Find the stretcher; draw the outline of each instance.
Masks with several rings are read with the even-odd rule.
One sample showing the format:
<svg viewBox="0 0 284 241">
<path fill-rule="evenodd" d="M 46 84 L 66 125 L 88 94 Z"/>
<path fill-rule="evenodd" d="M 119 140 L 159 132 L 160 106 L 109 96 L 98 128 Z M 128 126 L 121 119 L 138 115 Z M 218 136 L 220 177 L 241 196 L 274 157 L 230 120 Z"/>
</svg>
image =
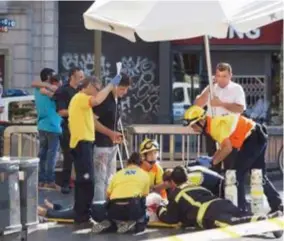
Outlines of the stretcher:
<svg viewBox="0 0 284 241">
<path fill-rule="evenodd" d="M 157 221 L 159 222 L 149 222 L 147 226 L 149 227 L 156 228 L 179 228 L 182 226 L 179 224 L 168 224 L 161 222 Z M 74 222 L 74 220 L 72 219 L 67 219 L 51 218 L 47 218 L 47 221 L 52 222 L 60 223 L 65 224 L 73 224 Z"/>
</svg>

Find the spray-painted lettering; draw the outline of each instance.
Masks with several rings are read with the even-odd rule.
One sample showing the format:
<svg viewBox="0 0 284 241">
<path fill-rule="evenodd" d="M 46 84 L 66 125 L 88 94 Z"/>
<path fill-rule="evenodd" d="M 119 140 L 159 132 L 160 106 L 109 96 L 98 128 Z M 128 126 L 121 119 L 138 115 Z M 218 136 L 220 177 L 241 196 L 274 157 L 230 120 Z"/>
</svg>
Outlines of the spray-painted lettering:
<svg viewBox="0 0 284 241">
<path fill-rule="evenodd" d="M 133 83 L 130 89 L 128 96 L 123 99 L 121 103 L 122 117 L 123 122 L 129 124 L 135 122 L 135 117 L 131 116 L 131 113 L 137 113 L 137 111 L 141 111 L 141 116 L 139 116 L 139 120 L 150 121 L 149 116 L 155 116 L 158 114 L 159 104 L 159 86 L 155 79 L 156 64 L 151 60 L 146 57 L 140 56 L 135 57 L 131 56 L 124 56 L 121 58 L 122 66 L 122 71 L 132 77 Z M 64 71 L 70 70 L 73 66 L 77 66 L 83 69 L 86 75 L 90 75 L 94 74 L 95 65 L 94 67 L 95 60 L 94 55 L 90 53 L 83 54 L 79 53 L 64 53 L 61 58 L 61 63 Z M 112 78 L 115 71 L 115 63 L 110 63 L 105 56 L 101 56 L 101 78 L 105 84 Z"/>
</svg>

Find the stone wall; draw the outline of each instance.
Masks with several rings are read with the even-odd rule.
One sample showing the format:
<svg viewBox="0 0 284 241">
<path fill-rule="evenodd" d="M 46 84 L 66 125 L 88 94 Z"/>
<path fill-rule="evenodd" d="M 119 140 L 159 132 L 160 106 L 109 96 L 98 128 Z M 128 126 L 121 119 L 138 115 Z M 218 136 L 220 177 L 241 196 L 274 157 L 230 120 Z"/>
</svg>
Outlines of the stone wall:
<svg viewBox="0 0 284 241">
<path fill-rule="evenodd" d="M 7 33 L 0 33 L 0 55 L 5 55 L 5 67 L 4 86 L 7 88 L 14 88 L 29 89 L 32 81 L 39 78 L 39 72 L 44 67 L 49 67 L 57 70 L 58 62 L 58 2 L 40 1 L 27 2 L 5 1 L 6 10 L 0 12 L 0 18 L 8 18 L 16 21 L 16 26 Z"/>
</svg>

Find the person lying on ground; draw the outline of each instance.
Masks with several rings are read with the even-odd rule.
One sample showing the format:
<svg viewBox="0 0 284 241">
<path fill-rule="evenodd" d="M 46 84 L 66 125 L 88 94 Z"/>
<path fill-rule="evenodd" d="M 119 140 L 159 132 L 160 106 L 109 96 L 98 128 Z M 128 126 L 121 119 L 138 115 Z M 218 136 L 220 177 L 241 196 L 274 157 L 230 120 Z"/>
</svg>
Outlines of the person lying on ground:
<svg viewBox="0 0 284 241">
<path fill-rule="evenodd" d="M 139 167 L 141 164 L 141 157 L 139 153 L 133 153 L 128 160 L 127 167 L 117 172 L 112 178 L 108 187 L 107 194 L 108 198 L 108 202 L 93 203 L 90 210 L 92 218 L 96 223 L 93 228 L 93 232 L 98 233 L 106 231 L 114 225 L 117 227 L 117 233 L 125 233 L 134 227 L 136 232 L 144 231 L 147 223 L 146 214 L 145 197 L 149 194 L 150 182 L 148 174 Z M 38 215 L 54 219 L 74 219 L 75 214 L 73 208 L 63 209 L 62 205 L 55 204 L 45 201 L 45 207 L 38 207 Z"/>
<path fill-rule="evenodd" d="M 174 168 L 169 179 L 171 191 L 168 197 L 168 204 L 165 206 L 160 205 L 157 209 L 157 215 L 160 221 L 170 224 L 182 223 L 186 227 L 195 227 L 203 229 L 207 229 L 230 226 L 231 225 L 266 219 L 269 218 L 281 216 L 282 212 L 278 211 L 266 216 L 253 216 L 248 212 L 245 214 L 238 209 L 231 201 L 216 197 L 212 192 L 205 188 L 200 186 L 191 186 L 188 182 L 188 173 L 184 167 L 179 166 Z"/>
<path fill-rule="evenodd" d="M 150 178 L 150 189 L 152 192 L 156 192 L 160 194 L 161 195 L 163 199 L 167 199 L 167 194 L 164 186 L 163 185 L 163 169 L 159 164 L 157 161 L 159 153 L 159 145 L 157 141 L 146 138 L 140 145 L 140 153 L 142 157 L 142 161 L 141 166 L 142 169 L 147 172 Z"/>
</svg>

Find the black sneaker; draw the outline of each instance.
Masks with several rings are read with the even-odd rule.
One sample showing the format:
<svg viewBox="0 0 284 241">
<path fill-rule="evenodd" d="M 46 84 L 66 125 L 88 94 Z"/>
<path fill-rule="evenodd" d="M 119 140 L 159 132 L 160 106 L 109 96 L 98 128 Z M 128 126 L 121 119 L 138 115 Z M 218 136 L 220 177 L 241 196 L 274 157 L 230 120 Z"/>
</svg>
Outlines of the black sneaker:
<svg viewBox="0 0 284 241">
<path fill-rule="evenodd" d="M 145 232 L 146 228 L 146 224 L 144 223 L 136 223 L 134 232 L 135 234 L 139 234 Z"/>
<path fill-rule="evenodd" d="M 280 217 L 284 214 L 279 210 L 278 211 L 272 212 L 270 212 L 267 216 L 269 219 L 274 218 Z"/>
<path fill-rule="evenodd" d="M 68 186 L 65 186 L 61 187 L 61 193 L 64 194 L 69 194 L 71 192 L 71 188 Z"/>
</svg>

